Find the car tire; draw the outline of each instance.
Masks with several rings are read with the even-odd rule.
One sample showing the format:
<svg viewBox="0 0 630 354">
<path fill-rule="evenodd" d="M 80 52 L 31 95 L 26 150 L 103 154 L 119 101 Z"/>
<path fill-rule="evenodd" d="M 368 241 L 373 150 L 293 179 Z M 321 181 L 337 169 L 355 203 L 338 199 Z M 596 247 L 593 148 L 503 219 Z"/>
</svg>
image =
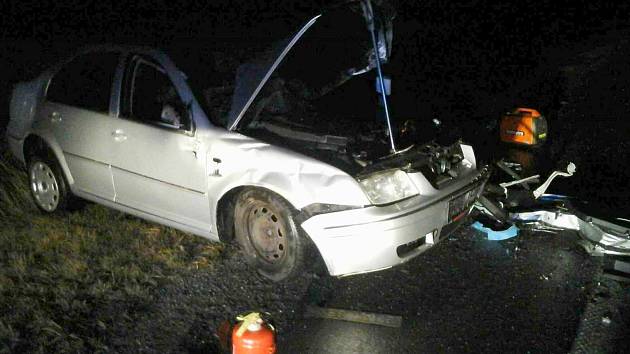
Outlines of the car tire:
<svg viewBox="0 0 630 354">
<path fill-rule="evenodd" d="M 235 238 L 245 256 L 247 262 L 258 270 L 259 274 L 273 281 L 280 281 L 294 277 L 303 271 L 307 254 L 307 240 L 296 223 L 294 210 L 284 199 L 269 191 L 262 189 L 248 189 L 237 195 L 234 212 L 234 222 Z"/>
<path fill-rule="evenodd" d="M 49 214 L 60 212 L 68 210 L 71 203 L 72 197 L 68 189 L 66 180 L 56 160 L 49 158 L 45 158 L 38 156 L 31 156 L 28 160 L 27 169 L 30 193 L 36 206 L 43 212 Z"/>
</svg>

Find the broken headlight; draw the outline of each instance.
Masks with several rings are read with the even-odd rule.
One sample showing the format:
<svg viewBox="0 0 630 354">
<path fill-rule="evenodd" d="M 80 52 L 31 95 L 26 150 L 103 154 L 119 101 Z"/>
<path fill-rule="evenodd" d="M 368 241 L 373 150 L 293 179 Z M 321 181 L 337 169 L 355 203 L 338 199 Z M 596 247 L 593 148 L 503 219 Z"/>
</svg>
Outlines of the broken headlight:
<svg viewBox="0 0 630 354">
<path fill-rule="evenodd" d="M 418 190 L 404 171 L 398 169 L 394 169 L 376 173 L 369 175 L 364 178 L 359 178 L 358 180 L 363 190 L 372 204 L 378 205 L 391 203 L 419 194 Z"/>
</svg>

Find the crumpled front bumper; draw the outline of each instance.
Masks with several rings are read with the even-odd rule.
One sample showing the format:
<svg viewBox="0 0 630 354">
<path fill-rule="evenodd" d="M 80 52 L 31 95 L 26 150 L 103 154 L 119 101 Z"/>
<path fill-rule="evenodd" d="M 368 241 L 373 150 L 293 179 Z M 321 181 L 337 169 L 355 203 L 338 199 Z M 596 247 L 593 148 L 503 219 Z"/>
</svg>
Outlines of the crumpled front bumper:
<svg viewBox="0 0 630 354">
<path fill-rule="evenodd" d="M 375 206 L 317 215 L 306 220 L 301 225 L 320 251 L 331 275 L 337 276 L 374 271 L 391 267 L 409 260 L 428 249 L 455 229 L 469 212 L 474 201 L 482 191 L 486 179 L 480 179 L 456 190 L 428 201 L 419 196 L 386 206 Z M 465 212 L 449 221 L 449 202 L 468 192 L 471 199 L 467 204 Z"/>
</svg>

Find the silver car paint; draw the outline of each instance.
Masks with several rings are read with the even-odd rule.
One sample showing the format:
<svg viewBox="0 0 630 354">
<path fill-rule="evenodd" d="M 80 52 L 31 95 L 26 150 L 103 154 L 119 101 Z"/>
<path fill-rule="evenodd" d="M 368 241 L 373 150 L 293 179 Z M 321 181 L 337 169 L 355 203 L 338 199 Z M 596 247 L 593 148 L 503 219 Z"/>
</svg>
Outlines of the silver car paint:
<svg viewBox="0 0 630 354">
<path fill-rule="evenodd" d="M 41 106 L 37 113 L 37 129 L 51 131 L 56 141 L 63 152 L 69 169 L 72 173 L 74 181 L 74 187 L 87 193 L 98 195 L 109 200 L 114 200 L 114 187 L 112 182 L 110 170 L 108 165 L 112 158 L 112 148 L 95 142 L 107 141 L 113 120 L 108 114 L 94 112 L 51 102 Z"/>
<path fill-rule="evenodd" d="M 345 204 L 362 206 L 370 203 L 353 177 L 334 167 L 314 159 L 297 154 L 287 149 L 264 143 L 239 133 L 212 126 L 193 96 L 183 76 L 166 55 L 158 51 L 138 48 L 129 49 L 120 47 L 123 53 L 130 51 L 149 56 L 165 68 L 182 99 L 190 99 L 196 128 L 194 134 L 188 135 L 173 131 L 164 133 L 156 140 L 157 148 L 166 140 L 184 138 L 177 147 L 191 157 L 203 161 L 204 178 L 207 182 L 206 192 L 191 188 L 190 176 L 181 175 L 177 181 L 169 181 L 166 173 L 158 171 L 157 167 L 145 173 L 161 183 L 166 183 L 203 193 L 209 202 L 212 224 L 207 231 L 217 240 L 215 218 L 216 203 L 224 193 L 239 186 L 248 185 L 267 188 L 283 196 L 297 209 L 313 203 Z M 70 177 L 74 175 L 68 167 L 67 157 L 68 151 L 63 149 L 44 115 L 38 113 L 30 128 L 19 131 L 11 128 L 8 133 L 11 138 L 12 150 L 20 160 L 24 161 L 22 143 L 27 136 L 33 134 L 41 137 L 49 144 Z M 92 146 L 101 144 L 116 148 L 116 131 L 130 129 L 130 121 L 120 117 L 113 117 L 110 127 L 102 137 L 91 141 Z M 112 171 L 126 169 L 135 158 L 125 154 L 114 159 L 119 162 L 104 161 Z M 38 112 L 49 112 L 51 107 L 59 108 L 64 105 L 45 101 L 42 91 L 36 108 Z M 78 188 L 72 177 L 69 181 L 73 192 L 84 195 L 88 192 Z M 13 110 L 12 121 L 21 120 L 21 111 Z M 52 73 L 46 73 L 36 80 L 50 80 Z M 116 199 L 129 198 L 116 190 Z M 222 160 L 218 167 L 212 161 L 213 157 Z M 89 193 L 101 199 L 108 199 L 96 193 Z M 153 127 L 132 122 L 149 130 Z M 135 138 L 127 135 L 126 143 Z M 114 89 L 114 95 L 119 95 L 120 89 Z M 73 148 L 86 146 L 79 142 Z M 217 168 L 220 176 L 212 175 Z M 157 166 L 163 165 L 154 160 Z M 62 118 L 61 126 L 66 121 Z"/>
<path fill-rule="evenodd" d="M 331 275 L 341 275 L 378 270 L 402 263 L 425 251 L 439 241 L 443 226 L 448 224 L 448 205 L 450 200 L 475 187 L 479 191 L 485 181 L 477 169 L 472 148 L 467 145 L 461 145 L 467 163 L 459 165 L 458 172 L 464 178 L 440 190 L 433 188 L 428 180 L 420 173 L 410 173 L 409 176 L 420 192 L 420 195 L 386 206 L 371 206 L 359 209 L 317 215 L 306 220 L 302 225 L 320 251 Z M 423 238 L 427 237 L 425 244 L 402 257 L 397 254 L 398 247 Z"/>
<path fill-rule="evenodd" d="M 335 167 L 284 148 L 264 143 L 236 132 L 212 126 L 186 83 L 185 77 L 163 52 L 139 48 L 116 47 L 123 53 L 133 52 L 151 57 L 165 69 L 181 98 L 190 103 L 195 129 L 188 133 L 160 129 L 134 122 L 119 116 L 117 109 L 121 90 L 121 65 L 114 85 L 110 115 L 90 116 L 85 122 L 100 121 L 94 125 L 75 122 L 73 115 L 82 113 L 45 100 L 45 87 L 55 69 L 30 83 L 19 84 L 16 88 L 11 107 L 11 123 L 7 132 L 12 152 L 23 162 L 23 142 L 30 135 L 37 135 L 47 143 L 57 158 L 67 178 L 70 188 L 76 195 L 137 216 L 215 240 L 219 239 L 217 232 L 217 204 L 221 197 L 234 188 L 245 186 L 266 188 L 283 197 L 298 211 L 311 204 L 330 204 L 356 206 L 360 209 L 318 215 L 304 221 L 302 227 L 315 243 L 333 275 L 356 273 L 392 266 L 418 254 L 430 246 L 422 246 L 401 260 L 395 253 L 395 246 L 420 238 L 433 231 L 438 232 L 447 221 L 447 199 L 457 186 L 470 184 L 479 173 L 476 169 L 472 148 L 463 144 L 465 159 L 458 167 L 462 175 L 458 182 L 445 190 L 435 191 L 421 174 L 412 174 L 411 178 L 420 191 L 420 196 L 385 207 L 372 206 L 355 178 Z M 97 156 L 98 145 L 112 151 L 111 155 Z M 53 123 L 48 116 L 54 111 L 60 114 L 61 121 Z"/>
</svg>

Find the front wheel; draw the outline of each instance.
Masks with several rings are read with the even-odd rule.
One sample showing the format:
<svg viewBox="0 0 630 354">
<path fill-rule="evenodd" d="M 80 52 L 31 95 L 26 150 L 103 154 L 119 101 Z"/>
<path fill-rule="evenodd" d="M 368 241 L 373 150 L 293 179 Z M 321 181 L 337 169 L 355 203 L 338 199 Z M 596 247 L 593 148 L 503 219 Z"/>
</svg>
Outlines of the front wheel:
<svg viewBox="0 0 630 354">
<path fill-rule="evenodd" d="M 250 189 L 244 191 L 237 197 L 234 214 L 234 224 L 235 236 L 248 262 L 257 269 L 260 274 L 274 281 L 280 281 L 298 275 L 304 267 L 306 252 L 306 239 L 300 232 L 295 222 L 293 209 L 286 201 L 273 193 L 262 189 Z"/>
<path fill-rule="evenodd" d="M 64 210 L 68 207 L 69 194 L 65 180 L 57 163 L 52 160 L 42 158 L 38 156 L 34 156 L 29 159 L 28 164 L 29 189 L 32 197 L 37 207 L 42 211 L 46 213 L 54 213 L 58 211 Z"/>
</svg>

